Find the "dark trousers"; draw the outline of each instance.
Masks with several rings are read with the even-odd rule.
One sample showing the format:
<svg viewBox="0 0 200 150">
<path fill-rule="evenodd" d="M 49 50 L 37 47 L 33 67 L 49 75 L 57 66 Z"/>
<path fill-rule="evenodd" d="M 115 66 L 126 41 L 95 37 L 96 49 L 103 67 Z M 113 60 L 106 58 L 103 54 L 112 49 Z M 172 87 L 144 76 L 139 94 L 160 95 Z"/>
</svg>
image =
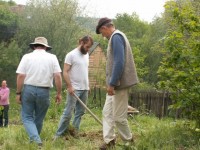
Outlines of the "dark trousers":
<svg viewBox="0 0 200 150">
<path fill-rule="evenodd" d="M 5 105 L 4 105 L 2 110 L 1 108 L 0 115 L 0 127 L 4 127 L 3 126 L 5 127 L 8 126 L 8 115 L 9 105 Z M 4 125 L 3 122 L 3 118 L 4 120 Z"/>
</svg>

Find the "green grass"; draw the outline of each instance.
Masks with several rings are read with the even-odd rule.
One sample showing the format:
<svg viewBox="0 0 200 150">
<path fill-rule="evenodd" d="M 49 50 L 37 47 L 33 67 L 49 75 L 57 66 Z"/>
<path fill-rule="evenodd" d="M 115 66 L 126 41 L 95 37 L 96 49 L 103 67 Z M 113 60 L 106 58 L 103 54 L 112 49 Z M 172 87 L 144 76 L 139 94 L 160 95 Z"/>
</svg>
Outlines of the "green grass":
<svg viewBox="0 0 200 150">
<path fill-rule="evenodd" d="M 139 114 L 137 115 L 128 117 L 129 124 L 134 135 L 135 139 L 135 146 L 124 144 L 122 140 L 117 135 L 117 143 L 116 150 L 200 150 L 200 132 L 195 131 L 193 122 L 186 120 L 174 120 L 170 118 L 165 118 L 160 120 L 152 115 L 148 116 Z M 58 123 L 64 107 L 65 101 L 65 95 L 63 95 L 63 101 L 61 105 L 57 106 L 54 104 L 54 100 L 52 99 L 51 105 L 45 119 L 43 129 L 41 135 L 42 140 L 44 145 L 42 150 L 93 150 L 98 149 L 98 147 L 102 142 L 102 127 L 91 115 L 86 112 L 82 119 L 79 139 L 75 139 L 71 137 L 67 140 L 60 138 L 53 143 L 52 139 L 57 129 Z M 0 150 L 33 150 L 38 149 L 37 145 L 30 143 L 27 135 L 23 126 L 21 122 L 20 115 L 20 105 L 15 104 L 15 97 L 14 90 L 11 94 L 10 100 L 11 102 L 9 114 L 10 118 L 10 123 L 8 128 L 0 128 Z M 92 112 L 98 116 L 101 120 L 102 115 L 101 114 L 102 108 L 97 107 L 90 103 L 91 99 L 90 97 L 89 101 Z"/>
</svg>

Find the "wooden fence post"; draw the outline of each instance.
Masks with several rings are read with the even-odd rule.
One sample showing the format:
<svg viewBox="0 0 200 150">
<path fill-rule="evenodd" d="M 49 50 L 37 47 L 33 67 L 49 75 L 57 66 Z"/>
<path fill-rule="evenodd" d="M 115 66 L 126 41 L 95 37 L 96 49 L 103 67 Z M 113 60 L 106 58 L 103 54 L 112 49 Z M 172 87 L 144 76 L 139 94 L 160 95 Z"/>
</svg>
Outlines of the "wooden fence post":
<svg viewBox="0 0 200 150">
<path fill-rule="evenodd" d="M 99 86 L 99 96 L 100 104 L 100 108 L 102 106 L 101 101 L 101 88 Z"/>
<path fill-rule="evenodd" d="M 136 92 L 130 93 L 131 102 L 130 103 L 132 106 L 133 107 L 137 108 L 140 112 L 146 111 L 154 113 L 157 117 L 162 118 L 169 114 L 168 111 L 168 107 L 170 103 L 171 105 L 170 93 L 169 95 L 167 91 L 162 92 L 158 91 L 150 91 L 146 92 L 140 91 L 142 92 Z"/>
</svg>

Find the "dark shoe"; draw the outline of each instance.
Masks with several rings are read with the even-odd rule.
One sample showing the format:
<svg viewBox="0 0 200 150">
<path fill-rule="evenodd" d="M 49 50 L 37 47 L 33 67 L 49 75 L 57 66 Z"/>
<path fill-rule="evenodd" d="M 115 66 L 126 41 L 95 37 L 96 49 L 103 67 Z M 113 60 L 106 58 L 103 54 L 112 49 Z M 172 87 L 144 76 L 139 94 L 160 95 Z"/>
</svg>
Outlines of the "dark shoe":
<svg viewBox="0 0 200 150">
<path fill-rule="evenodd" d="M 69 130 L 69 134 L 76 139 L 79 139 L 79 134 L 78 130 L 74 129 L 72 130 L 73 129 Z"/>
<path fill-rule="evenodd" d="M 37 143 L 38 147 L 38 149 L 42 149 L 43 144 L 41 143 Z"/>
<path fill-rule="evenodd" d="M 115 140 L 110 141 L 107 145 L 107 143 L 103 143 L 99 148 L 100 150 L 104 150 L 113 149 L 115 148 Z"/>
<path fill-rule="evenodd" d="M 132 138 L 129 142 L 133 144 L 135 143 L 133 134 L 132 137 Z"/>
</svg>

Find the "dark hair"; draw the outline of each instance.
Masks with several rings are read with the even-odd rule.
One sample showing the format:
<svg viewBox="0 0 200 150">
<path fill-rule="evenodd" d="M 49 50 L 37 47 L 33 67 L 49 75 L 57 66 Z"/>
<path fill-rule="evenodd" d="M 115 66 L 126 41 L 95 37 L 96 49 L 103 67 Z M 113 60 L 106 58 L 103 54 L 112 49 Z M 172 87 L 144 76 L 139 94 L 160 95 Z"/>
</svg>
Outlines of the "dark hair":
<svg viewBox="0 0 200 150">
<path fill-rule="evenodd" d="M 79 40 L 79 44 L 82 42 L 85 44 L 89 42 L 90 40 L 91 44 L 92 45 L 93 45 L 93 41 L 92 37 L 91 37 L 87 35 L 85 36 L 80 39 Z"/>
<path fill-rule="evenodd" d="M 47 47 L 41 44 L 34 44 L 34 46 L 35 48 L 40 47 Z"/>
</svg>

